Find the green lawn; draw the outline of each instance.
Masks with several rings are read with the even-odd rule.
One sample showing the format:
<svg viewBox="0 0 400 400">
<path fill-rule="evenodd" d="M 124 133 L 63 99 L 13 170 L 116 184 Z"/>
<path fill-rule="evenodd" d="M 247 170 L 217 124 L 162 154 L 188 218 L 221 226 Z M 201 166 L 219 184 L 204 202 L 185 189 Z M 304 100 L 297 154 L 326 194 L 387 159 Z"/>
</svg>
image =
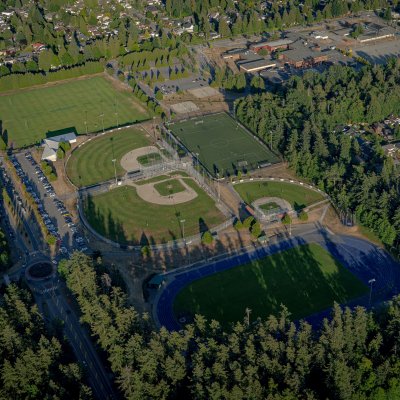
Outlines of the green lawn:
<svg viewBox="0 0 400 400">
<path fill-rule="evenodd" d="M 235 174 L 238 170 L 249 170 L 257 168 L 259 164 L 279 162 L 279 158 L 255 139 L 253 135 L 240 126 L 236 121 L 227 114 L 223 113 L 219 113 L 181 122 L 177 122 L 169 126 L 174 135 L 179 138 L 186 147 L 194 154 L 198 153 L 200 161 L 207 169 L 211 174 L 223 176 Z"/>
<path fill-rule="evenodd" d="M 154 187 L 159 193 L 162 196 L 166 196 L 184 191 L 185 191 L 185 188 L 180 181 L 175 179 L 171 179 L 160 183 L 155 184 Z"/>
<path fill-rule="evenodd" d="M 162 243 L 182 237 L 181 225 L 180 220 L 185 220 L 184 226 L 185 236 L 193 235 L 224 222 L 225 218 L 215 205 L 214 201 L 201 189 L 197 185 L 193 180 L 185 178 L 187 184 L 193 188 L 199 194 L 194 200 L 174 206 L 159 205 L 146 202 L 138 196 L 134 187 L 128 186 L 119 187 L 108 192 L 87 199 L 84 206 L 87 219 L 94 229 L 106 237 L 123 244 L 133 244 L 146 243 L 147 239 L 151 243 Z"/>
<path fill-rule="evenodd" d="M 146 184 L 158 182 L 164 180 L 168 179 L 171 177 L 168 175 L 160 175 L 147 179 L 140 180 L 135 182 L 136 185 L 144 185 Z"/>
<path fill-rule="evenodd" d="M 125 172 L 120 163 L 122 156 L 134 149 L 147 146 L 151 143 L 146 137 L 145 133 L 135 128 L 126 128 L 120 131 L 116 131 L 96 138 L 85 144 L 75 151 L 74 151 L 67 164 L 67 173 L 72 182 L 77 186 L 86 186 L 102 182 L 113 178 L 115 174 L 113 161 L 111 160 L 116 159 L 115 164 L 118 176 L 122 176 Z"/>
<path fill-rule="evenodd" d="M 3 124 L 3 130 L 7 130 L 9 144 L 14 143 L 14 147 L 20 147 L 30 145 L 39 141 L 49 132 L 71 128 L 75 128 L 78 133 L 86 133 L 86 120 L 88 132 L 101 131 L 103 127 L 102 116 L 103 112 L 104 128 L 117 126 L 117 116 L 119 125 L 136 122 L 148 118 L 147 112 L 137 103 L 129 92 L 116 90 L 106 78 L 99 76 L 81 80 L 76 80 L 45 87 L 26 90 L 20 90 L 8 95 L 0 96 L 0 118 Z"/>
<path fill-rule="evenodd" d="M 161 159 L 162 159 L 159 153 L 152 152 L 154 153 L 151 153 L 141 156 L 138 157 L 137 160 L 141 165 L 145 166 L 152 165 L 160 163 Z"/>
<path fill-rule="evenodd" d="M 216 319 L 225 325 L 243 319 L 247 306 L 252 310 L 251 317 L 252 321 L 258 317 L 265 318 L 269 315 L 278 313 L 283 303 L 291 313 L 293 319 L 301 318 L 325 309 L 333 305 L 334 301 L 342 303 L 367 293 L 368 289 L 363 283 L 338 262 L 324 249 L 315 243 L 294 248 L 246 265 L 239 266 L 193 282 L 181 291 L 175 299 L 174 308 L 176 315 L 184 313 L 201 314 L 210 319 Z"/>
<path fill-rule="evenodd" d="M 260 208 L 266 211 L 268 211 L 280 208 L 278 204 L 274 202 L 270 202 L 268 203 L 267 203 L 260 205 Z"/>
<path fill-rule="evenodd" d="M 323 200 L 324 198 L 321 194 L 305 187 L 294 184 L 282 182 L 270 182 L 253 182 L 238 184 L 234 186 L 235 189 L 244 201 L 249 204 L 258 199 L 265 197 L 276 197 L 284 199 L 290 203 L 294 209 L 298 210 L 308 206 L 316 202 Z"/>
</svg>

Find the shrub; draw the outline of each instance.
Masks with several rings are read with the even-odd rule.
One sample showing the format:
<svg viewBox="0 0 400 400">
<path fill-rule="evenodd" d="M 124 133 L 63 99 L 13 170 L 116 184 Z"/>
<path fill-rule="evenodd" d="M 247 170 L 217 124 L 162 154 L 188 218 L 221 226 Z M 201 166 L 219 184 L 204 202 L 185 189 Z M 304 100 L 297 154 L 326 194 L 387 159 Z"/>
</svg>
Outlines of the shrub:
<svg viewBox="0 0 400 400">
<path fill-rule="evenodd" d="M 250 216 L 246 218 L 243 222 L 243 227 L 249 229 L 250 229 L 254 222 L 255 222 L 255 218 L 252 216 Z"/>
<path fill-rule="evenodd" d="M 299 220 L 303 221 L 307 221 L 308 219 L 308 214 L 304 211 L 302 210 L 298 215 Z"/>
<path fill-rule="evenodd" d="M 150 255 L 151 251 L 149 246 L 146 245 L 141 247 L 141 253 L 143 257 L 146 257 Z"/>
<path fill-rule="evenodd" d="M 251 230 L 251 234 L 254 236 L 252 237 L 258 238 L 260 235 L 262 231 L 261 226 L 259 222 L 256 222 L 252 225 Z"/>
<path fill-rule="evenodd" d="M 213 237 L 210 231 L 205 231 L 207 232 L 204 232 L 201 239 L 203 244 L 210 245 L 213 241 Z"/>
<path fill-rule="evenodd" d="M 238 219 L 234 224 L 234 228 L 238 230 L 240 230 L 244 228 L 243 223 Z"/>
<path fill-rule="evenodd" d="M 285 214 L 281 221 L 283 221 L 281 222 L 285 225 L 288 225 L 292 223 L 292 219 L 289 214 Z"/>
</svg>

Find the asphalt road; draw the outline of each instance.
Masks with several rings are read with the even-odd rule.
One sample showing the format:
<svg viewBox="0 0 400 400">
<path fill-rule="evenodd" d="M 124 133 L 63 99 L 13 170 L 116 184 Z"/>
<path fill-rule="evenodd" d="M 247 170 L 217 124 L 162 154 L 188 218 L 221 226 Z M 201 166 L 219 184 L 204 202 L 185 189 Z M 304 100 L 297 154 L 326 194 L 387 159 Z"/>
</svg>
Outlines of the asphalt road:
<svg viewBox="0 0 400 400">
<path fill-rule="evenodd" d="M 64 331 L 70 343 L 79 362 L 83 365 L 87 372 L 89 384 L 91 385 L 94 394 L 97 399 L 115 399 L 117 398 L 110 378 L 94 348 L 87 332 L 80 324 L 79 320 L 73 309 L 69 307 L 64 294 L 66 289 L 64 284 L 57 276 L 49 281 L 36 282 L 30 281 L 29 284 L 33 291 L 38 305 L 45 302 L 49 313 L 52 319 L 58 319 L 64 322 Z"/>
</svg>

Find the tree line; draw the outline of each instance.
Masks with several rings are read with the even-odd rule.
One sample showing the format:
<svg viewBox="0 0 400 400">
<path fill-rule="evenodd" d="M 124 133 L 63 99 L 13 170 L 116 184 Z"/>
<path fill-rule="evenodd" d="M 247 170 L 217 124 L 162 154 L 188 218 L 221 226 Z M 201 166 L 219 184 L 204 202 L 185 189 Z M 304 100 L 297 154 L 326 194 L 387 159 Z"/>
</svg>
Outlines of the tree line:
<svg viewBox="0 0 400 400">
<path fill-rule="evenodd" d="M 84 75 L 89 75 L 104 72 L 104 64 L 102 61 L 92 62 L 88 62 L 82 65 L 63 69 L 53 72 L 49 72 L 45 73 L 41 72 L 34 73 L 14 74 L 4 76 L 0 78 L 0 92 L 18 89 L 62 80 L 74 78 Z"/>
<path fill-rule="evenodd" d="M 169 15 L 178 18 L 193 15 L 197 31 L 204 33 L 207 39 L 211 30 L 218 32 L 223 37 L 241 34 L 258 34 L 265 31 L 281 30 L 292 26 L 310 24 L 327 19 L 339 17 L 348 14 L 349 12 L 356 13 L 363 10 L 373 10 L 391 7 L 391 3 L 396 7 L 399 1 L 390 2 L 386 0 L 357 0 L 350 2 L 339 0 L 330 0 L 322 2 L 311 0 L 300 2 L 294 0 L 276 1 L 242 1 L 234 2 L 230 0 L 210 0 L 199 2 L 194 2 L 190 0 L 166 0 L 166 10 Z M 209 19 L 212 13 L 217 13 L 218 17 Z"/>
<path fill-rule="evenodd" d="M 341 126 L 348 124 L 359 124 L 359 130 L 365 130 L 374 122 L 382 121 L 391 114 L 400 115 L 400 59 L 389 61 L 385 66 L 365 66 L 358 72 L 349 67 L 334 66 L 322 74 L 308 72 L 302 77 L 293 77 L 286 86 L 274 93 L 263 93 L 241 99 L 236 102 L 236 117 L 268 144 L 272 141 L 273 150 L 277 150 L 283 155 L 297 175 L 307 178 L 330 195 L 339 211 L 355 214 L 359 222 L 376 233 L 383 243 L 389 247 L 400 248 L 400 222 L 399 169 L 394 166 L 393 159 L 385 157 L 377 134 L 366 137 L 361 134 L 353 136 L 342 132 Z"/>
<path fill-rule="evenodd" d="M 376 314 L 359 307 L 353 310 L 335 305 L 331 319 L 326 319 L 319 330 L 315 330 L 304 321 L 294 325 L 285 306 L 279 315 L 255 321 L 249 325 L 244 321 L 239 321 L 226 331 L 216 320 L 208 321 L 199 315 L 179 332 L 169 332 L 164 328 L 157 330 L 153 328 L 148 315 L 139 315 L 134 308 L 127 305 L 125 293 L 99 259 L 95 261 L 80 253 L 74 253 L 71 258 L 60 263 L 59 271 L 78 301 L 82 314 L 81 320 L 89 326 L 97 343 L 105 351 L 120 388 L 126 399 L 174 399 L 183 398 L 206 399 L 232 399 L 311 400 L 315 399 L 348 400 L 388 400 L 400 397 L 399 357 L 397 353 L 400 343 L 400 298 L 395 298 Z"/>
<path fill-rule="evenodd" d="M 37 306 L 28 290 L 14 284 L 0 288 L 0 399 L 23 399 L 42 400 L 47 399 L 74 400 L 92 400 L 91 390 L 84 382 L 84 372 L 71 356 L 72 352 L 62 335 L 61 321 L 55 321 L 50 333 L 46 331 L 43 318 L 40 314 Z"/>
</svg>

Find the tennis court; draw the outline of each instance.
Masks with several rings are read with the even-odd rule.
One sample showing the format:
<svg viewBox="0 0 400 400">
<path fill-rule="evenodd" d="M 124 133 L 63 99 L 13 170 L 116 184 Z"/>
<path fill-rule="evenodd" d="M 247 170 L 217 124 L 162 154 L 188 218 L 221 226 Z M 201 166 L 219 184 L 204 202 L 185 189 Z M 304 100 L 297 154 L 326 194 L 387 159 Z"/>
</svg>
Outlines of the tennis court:
<svg viewBox="0 0 400 400">
<path fill-rule="evenodd" d="M 220 113 L 218 114 L 208 115 L 171 124 L 169 128 L 175 136 L 188 149 L 213 176 L 225 176 L 234 175 L 241 171 L 245 172 L 259 167 L 278 162 L 280 159 L 265 146 L 258 142 L 256 138 L 226 113 Z"/>
</svg>

